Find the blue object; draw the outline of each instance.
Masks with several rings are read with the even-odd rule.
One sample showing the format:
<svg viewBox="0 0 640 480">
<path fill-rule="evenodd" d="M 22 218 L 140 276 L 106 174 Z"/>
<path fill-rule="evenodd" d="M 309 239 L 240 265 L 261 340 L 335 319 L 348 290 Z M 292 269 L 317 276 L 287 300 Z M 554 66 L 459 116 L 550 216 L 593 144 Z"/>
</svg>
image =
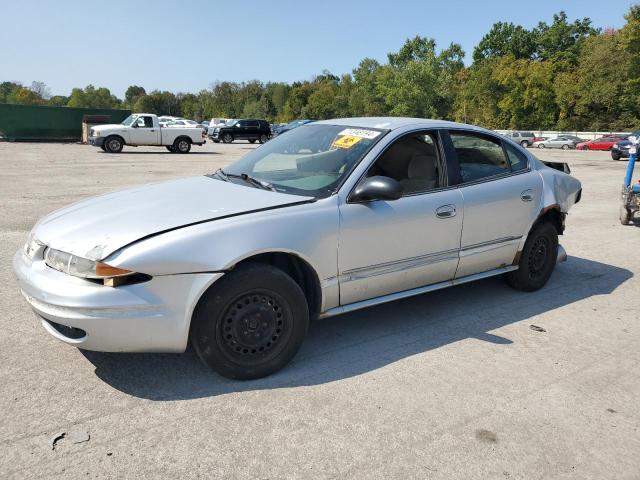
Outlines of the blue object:
<svg viewBox="0 0 640 480">
<path fill-rule="evenodd" d="M 626 173 L 624 181 L 624 187 L 628 189 L 631 185 L 632 177 L 634 169 L 637 156 L 637 153 L 631 153 L 628 161 Z M 635 185 L 634 187 L 634 192 L 635 190 Z"/>
</svg>

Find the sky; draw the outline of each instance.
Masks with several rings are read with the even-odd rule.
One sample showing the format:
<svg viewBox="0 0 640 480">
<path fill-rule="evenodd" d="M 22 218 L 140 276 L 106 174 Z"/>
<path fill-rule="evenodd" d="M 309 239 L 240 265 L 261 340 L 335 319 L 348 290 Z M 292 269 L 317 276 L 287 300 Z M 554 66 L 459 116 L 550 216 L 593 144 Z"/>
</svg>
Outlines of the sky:
<svg viewBox="0 0 640 480">
<path fill-rule="evenodd" d="M 411 0 L 374 1 L 350 0 L 241 0 L 160 0 L 148 1 L 130 0 L 86 1 L 0 0 L 0 81 L 19 81 L 29 86 L 33 80 L 46 82 L 52 94 L 68 95 L 72 87 L 91 85 L 108 88 L 121 99 L 128 85 L 141 85 L 148 91 L 155 89 L 196 93 L 217 81 L 292 81 L 309 79 L 326 69 L 335 74 L 349 73 L 366 56 L 385 62 L 387 53 L 398 50 L 406 39 L 417 35 L 435 38 L 439 48 L 445 48 L 452 42 L 460 43 L 466 52 L 469 64 L 474 47 L 496 21 L 508 21 L 531 28 L 541 20 L 551 22 L 553 13 L 565 9 L 570 19 L 589 17 L 597 27 L 622 27 L 624 16 L 632 2 L 628 0 L 509 1 Z"/>
</svg>

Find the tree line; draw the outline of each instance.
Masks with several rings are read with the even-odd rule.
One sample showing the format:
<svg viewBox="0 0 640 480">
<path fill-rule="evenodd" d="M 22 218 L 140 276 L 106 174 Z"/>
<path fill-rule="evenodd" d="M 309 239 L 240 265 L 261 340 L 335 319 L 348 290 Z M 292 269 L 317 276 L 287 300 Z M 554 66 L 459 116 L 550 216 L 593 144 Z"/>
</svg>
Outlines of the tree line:
<svg viewBox="0 0 640 480">
<path fill-rule="evenodd" d="M 438 49 L 435 40 L 418 36 L 407 40 L 399 50 L 388 54 L 386 62 L 364 58 L 351 73 L 338 75 L 325 71 L 309 80 L 291 83 L 251 81 L 247 82 L 218 82 L 198 93 L 177 93 L 156 90 L 148 92 L 141 86 L 131 85 L 122 100 L 103 87 L 74 88 L 68 96 L 52 96 L 44 82 L 34 82 L 28 87 L 16 82 L 0 82 L 0 103 L 98 108 L 123 108 L 159 114 L 182 116 L 199 120 L 215 117 L 236 118 L 264 118 L 270 121 L 288 121 L 299 118 L 319 119 L 354 116 L 406 116 L 454 120 L 495 129 L 618 130 L 637 129 L 640 112 L 640 5 L 632 5 L 626 15 L 624 26 L 618 30 L 595 28 L 589 18 L 570 21 L 562 11 L 554 15 L 551 23 L 541 22 L 531 30 L 508 22 L 496 22 L 474 49 L 470 66 L 464 64 L 465 53 L 460 45 L 454 43 L 444 49 Z"/>
</svg>

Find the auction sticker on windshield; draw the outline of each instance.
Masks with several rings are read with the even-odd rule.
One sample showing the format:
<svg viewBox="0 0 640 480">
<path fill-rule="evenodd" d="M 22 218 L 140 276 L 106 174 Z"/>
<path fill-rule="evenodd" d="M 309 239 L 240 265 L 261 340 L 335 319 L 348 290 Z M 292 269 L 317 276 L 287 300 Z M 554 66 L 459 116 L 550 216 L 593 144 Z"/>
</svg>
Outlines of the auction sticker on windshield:
<svg viewBox="0 0 640 480">
<path fill-rule="evenodd" d="M 351 128 L 348 128 L 338 133 L 338 138 L 334 142 L 332 146 L 335 148 L 342 148 L 347 149 L 352 147 L 363 139 L 373 139 L 380 135 L 380 132 L 371 130 Z"/>
<path fill-rule="evenodd" d="M 333 147 L 346 149 L 350 148 L 357 143 L 363 139 L 362 137 L 358 137 L 351 135 L 341 136 L 333 142 Z"/>
<path fill-rule="evenodd" d="M 348 128 L 338 133 L 338 136 L 352 136 L 356 137 L 369 139 L 373 139 L 380 135 L 381 132 L 373 130 L 362 129 L 354 128 Z"/>
</svg>

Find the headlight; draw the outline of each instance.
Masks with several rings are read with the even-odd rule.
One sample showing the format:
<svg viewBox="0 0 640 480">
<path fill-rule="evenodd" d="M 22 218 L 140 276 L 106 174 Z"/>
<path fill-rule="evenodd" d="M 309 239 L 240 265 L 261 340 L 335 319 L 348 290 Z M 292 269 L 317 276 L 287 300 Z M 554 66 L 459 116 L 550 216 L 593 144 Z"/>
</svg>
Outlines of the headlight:
<svg viewBox="0 0 640 480">
<path fill-rule="evenodd" d="M 91 279 L 106 279 L 130 275 L 135 273 L 128 270 L 113 267 L 104 263 L 83 258 L 58 250 L 47 248 L 44 255 L 46 265 L 54 269 L 73 276 Z"/>
</svg>

